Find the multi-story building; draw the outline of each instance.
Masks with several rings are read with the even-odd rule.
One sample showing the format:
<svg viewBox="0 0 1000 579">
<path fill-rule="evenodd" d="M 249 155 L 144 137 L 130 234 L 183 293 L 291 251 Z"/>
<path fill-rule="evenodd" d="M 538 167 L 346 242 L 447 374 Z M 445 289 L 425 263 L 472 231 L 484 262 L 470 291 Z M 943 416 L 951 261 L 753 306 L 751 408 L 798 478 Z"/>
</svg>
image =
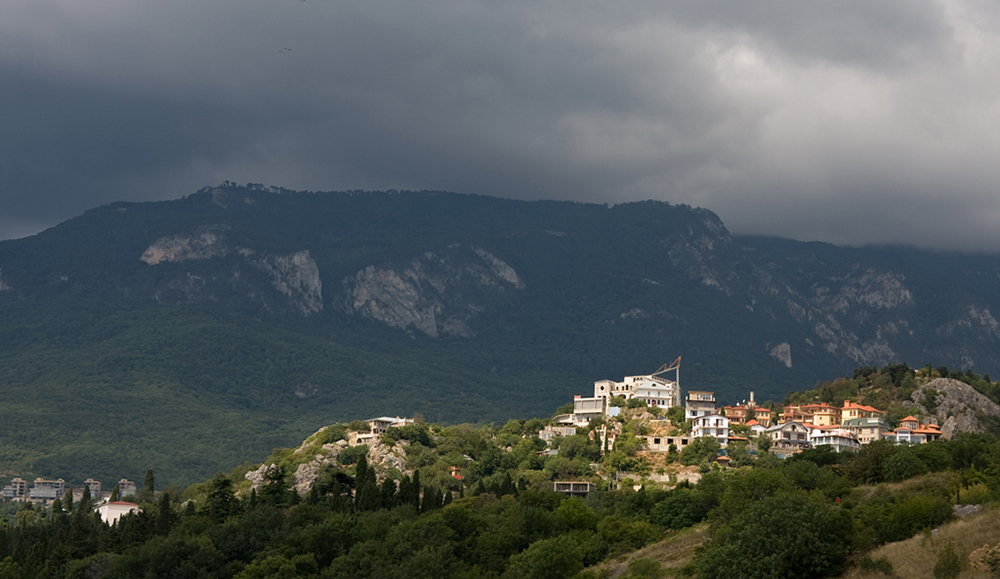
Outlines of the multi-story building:
<svg viewBox="0 0 1000 579">
<path fill-rule="evenodd" d="M 800 422 L 785 422 L 770 427 L 765 432 L 773 441 L 772 452 L 781 458 L 785 458 L 793 453 L 810 447 L 808 428 Z"/>
<path fill-rule="evenodd" d="M 855 452 L 860 449 L 861 444 L 851 431 L 844 428 L 829 428 L 822 426 L 817 426 L 812 431 L 810 436 L 812 447 L 829 446 L 836 452 L 850 451 Z"/>
<path fill-rule="evenodd" d="M 136 484 L 132 481 L 123 478 L 118 482 L 119 496 L 123 498 L 129 496 L 135 496 L 137 493 L 137 489 Z"/>
<path fill-rule="evenodd" d="M 393 427 L 399 428 L 405 426 L 415 424 L 412 419 L 396 417 L 379 417 L 365 421 L 369 424 L 370 432 L 377 435 L 384 433 L 388 428 Z"/>
<path fill-rule="evenodd" d="M 854 403 L 845 399 L 843 408 L 841 410 L 841 420 L 845 421 L 856 418 L 882 418 L 882 412 L 870 406 L 862 405 Z"/>
<path fill-rule="evenodd" d="M 620 395 L 627 400 L 638 399 L 645 401 L 648 406 L 652 407 L 669 408 L 680 404 L 680 388 L 678 382 L 670 380 L 656 374 L 638 376 L 626 376 L 621 383 L 608 380 L 595 381 L 594 386 L 594 397 L 609 399 Z"/>
<path fill-rule="evenodd" d="M 726 417 L 719 414 L 710 414 L 697 417 L 692 420 L 692 438 L 707 437 L 711 437 L 716 439 L 723 448 L 728 444 L 729 436 L 729 421 Z"/>
<path fill-rule="evenodd" d="M 85 486 L 89 487 L 91 499 L 98 500 L 101 496 L 101 482 L 93 479 L 89 478 L 84 481 Z"/>
<path fill-rule="evenodd" d="M 729 420 L 730 424 L 746 424 L 750 415 L 750 408 L 743 405 L 739 405 L 735 406 L 724 406 L 721 413 Z"/>
<path fill-rule="evenodd" d="M 36 478 L 32 487 L 29 491 L 29 498 L 36 500 L 53 500 L 62 496 L 65 491 L 65 482 L 63 479 L 51 480 Z"/>
<path fill-rule="evenodd" d="M 2 491 L 4 500 L 11 501 L 24 501 L 28 496 L 28 489 L 27 482 L 20 478 L 13 478 L 9 485 L 5 486 Z"/>
<path fill-rule="evenodd" d="M 842 427 L 852 432 L 862 445 L 866 445 L 872 442 L 886 437 L 892 430 L 886 421 L 880 417 L 873 417 L 869 418 L 848 418 L 843 421 Z"/>
<path fill-rule="evenodd" d="M 716 414 L 716 404 L 714 392 L 706 391 L 689 391 L 685 404 L 685 420 L 693 420 L 695 417 Z"/>
</svg>

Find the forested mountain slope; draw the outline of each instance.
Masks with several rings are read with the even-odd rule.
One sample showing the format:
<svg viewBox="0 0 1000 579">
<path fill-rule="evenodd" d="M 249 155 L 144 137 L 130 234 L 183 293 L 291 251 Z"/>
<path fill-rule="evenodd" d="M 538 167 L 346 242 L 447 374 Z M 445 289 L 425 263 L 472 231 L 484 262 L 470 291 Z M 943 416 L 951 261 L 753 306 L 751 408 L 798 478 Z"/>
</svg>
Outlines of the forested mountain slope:
<svg viewBox="0 0 1000 579">
<path fill-rule="evenodd" d="M 733 238 L 711 211 L 656 202 L 603 205 L 547 201 L 529 202 L 437 192 L 307 193 L 226 184 L 166 203 L 119 203 L 95 209 L 35 236 L 0 243 L 0 470 L 72 478 L 138 476 L 148 467 L 177 482 L 188 482 L 300 439 L 319 424 L 373 415 L 422 413 L 431 420 L 487 422 L 547 413 L 576 394 L 587 394 L 594 380 L 646 373 L 682 354 L 681 387 L 715 390 L 720 401 L 736 401 L 756 389 L 758 399 L 775 398 L 861 364 L 933 362 L 996 373 L 1000 327 L 991 312 L 1000 310 L 1000 257 L 979 255 L 947 255 L 902 248 L 853 249 L 767 238 Z"/>
</svg>

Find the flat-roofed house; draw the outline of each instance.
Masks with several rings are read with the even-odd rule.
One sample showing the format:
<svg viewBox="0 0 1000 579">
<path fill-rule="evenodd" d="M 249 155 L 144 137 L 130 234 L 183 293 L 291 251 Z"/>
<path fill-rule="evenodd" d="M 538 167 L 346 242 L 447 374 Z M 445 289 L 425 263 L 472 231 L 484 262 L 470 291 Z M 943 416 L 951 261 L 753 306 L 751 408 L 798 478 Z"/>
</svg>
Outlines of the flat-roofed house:
<svg viewBox="0 0 1000 579">
<path fill-rule="evenodd" d="M 873 441 L 882 439 L 892 432 L 887 422 L 880 417 L 873 417 L 869 418 L 849 418 L 844 420 L 842 426 L 852 432 L 863 446 Z"/>
<path fill-rule="evenodd" d="M 111 525 L 118 521 L 123 517 L 131 513 L 137 513 L 142 511 L 139 505 L 133 503 L 121 501 L 116 501 L 112 502 L 107 502 L 99 504 L 96 508 L 103 522 Z"/>
<path fill-rule="evenodd" d="M 726 417 L 719 414 L 710 414 L 697 417 L 692 422 L 692 429 L 691 433 L 693 438 L 708 437 L 715 438 L 721 446 L 725 447 L 728 443 L 729 437 L 729 421 Z"/>
<path fill-rule="evenodd" d="M 692 420 L 699 416 L 704 416 L 717 413 L 714 392 L 708 391 L 689 391 L 685 403 L 685 420 Z"/>
</svg>

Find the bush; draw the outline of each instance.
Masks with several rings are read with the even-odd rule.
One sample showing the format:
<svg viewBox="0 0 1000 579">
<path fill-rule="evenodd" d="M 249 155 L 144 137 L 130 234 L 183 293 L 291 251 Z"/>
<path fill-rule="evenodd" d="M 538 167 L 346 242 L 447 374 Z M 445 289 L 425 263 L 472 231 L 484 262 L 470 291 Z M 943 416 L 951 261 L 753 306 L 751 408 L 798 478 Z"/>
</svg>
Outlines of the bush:
<svg viewBox="0 0 1000 579">
<path fill-rule="evenodd" d="M 368 449 L 368 445 L 356 445 L 358 446 L 349 447 L 342 450 L 338 456 L 338 462 L 343 465 L 349 465 L 357 463 L 361 456 L 367 455 Z"/>
<path fill-rule="evenodd" d="M 870 555 L 866 555 L 861 561 L 859 566 L 862 570 L 871 571 L 877 571 L 887 575 L 893 575 L 894 571 L 892 563 L 884 556 L 878 559 L 873 560 Z"/>
<path fill-rule="evenodd" d="M 933 575 L 935 579 L 953 579 L 957 578 L 966 566 L 968 557 L 961 546 L 956 550 L 953 544 L 949 540 L 939 552 L 937 561 L 933 570 Z"/>
</svg>

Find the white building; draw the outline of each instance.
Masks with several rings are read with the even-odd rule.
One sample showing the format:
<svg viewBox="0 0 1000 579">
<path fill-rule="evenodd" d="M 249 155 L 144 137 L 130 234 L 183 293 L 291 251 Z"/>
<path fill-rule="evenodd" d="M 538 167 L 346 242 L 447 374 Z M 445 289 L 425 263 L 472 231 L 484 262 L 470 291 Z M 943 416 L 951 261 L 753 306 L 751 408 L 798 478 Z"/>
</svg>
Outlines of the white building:
<svg viewBox="0 0 1000 579">
<path fill-rule="evenodd" d="M 814 428 L 810 434 L 810 439 L 813 447 L 826 446 L 830 446 L 835 452 L 854 451 L 858 451 L 861 445 L 857 438 L 850 430 L 842 428 Z"/>
<path fill-rule="evenodd" d="M 692 438 L 709 437 L 715 438 L 721 446 L 725 447 L 728 443 L 729 435 L 729 421 L 726 417 L 719 414 L 708 414 L 693 419 L 692 426 Z"/>
<path fill-rule="evenodd" d="M 133 513 L 141 512 L 139 505 L 132 503 L 120 501 L 102 503 L 95 508 L 101 516 L 102 521 L 110 525 L 116 522 L 122 517 L 128 514 Z"/>
<path fill-rule="evenodd" d="M 379 417 L 365 421 L 369 424 L 370 432 L 374 434 L 381 434 L 391 427 L 401 428 L 401 427 L 414 424 L 412 419 L 397 417 Z"/>
<path fill-rule="evenodd" d="M 665 365 L 651 375 L 631 376 L 626 376 L 621 383 L 610 380 L 602 380 L 594 382 L 594 397 L 609 399 L 616 396 L 621 396 L 627 400 L 634 399 L 644 400 L 649 407 L 658 407 L 666 409 L 681 404 L 679 381 L 679 367 L 680 357 L 672 366 Z M 669 380 L 661 375 L 671 371 L 676 371 L 675 380 Z"/>
<path fill-rule="evenodd" d="M 550 444 L 553 439 L 560 437 L 572 436 L 576 434 L 576 428 L 574 427 L 547 426 L 543 429 L 538 431 L 538 435 L 540 439 L 545 441 Z"/>
</svg>

